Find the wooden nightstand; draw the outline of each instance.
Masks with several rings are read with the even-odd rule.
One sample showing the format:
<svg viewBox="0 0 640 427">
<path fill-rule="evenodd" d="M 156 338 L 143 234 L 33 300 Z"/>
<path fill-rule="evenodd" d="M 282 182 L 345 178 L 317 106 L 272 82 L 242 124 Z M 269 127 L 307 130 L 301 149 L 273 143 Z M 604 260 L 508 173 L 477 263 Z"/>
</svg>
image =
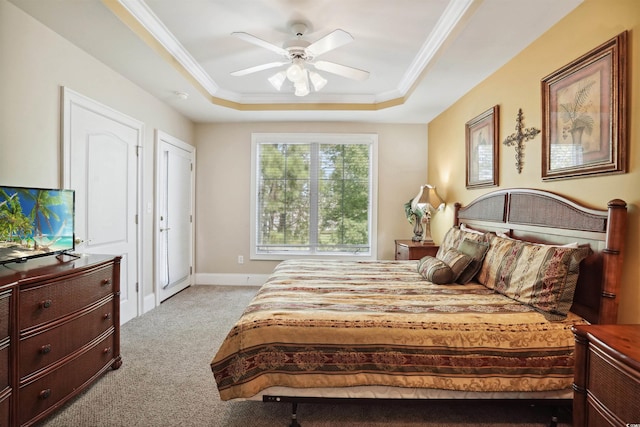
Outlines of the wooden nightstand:
<svg viewBox="0 0 640 427">
<path fill-rule="evenodd" d="M 417 260 L 428 255 L 435 256 L 439 248 L 439 246 L 432 243 L 431 244 L 427 244 L 420 242 L 415 242 L 411 240 L 395 240 L 395 260 Z"/>
<path fill-rule="evenodd" d="M 573 328 L 576 342 L 575 353 L 573 416 L 573 425 L 577 427 L 588 426 L 614 426 L 637 425 L 640 421 L 640 325 L 580 325 Z"/>
</svg>

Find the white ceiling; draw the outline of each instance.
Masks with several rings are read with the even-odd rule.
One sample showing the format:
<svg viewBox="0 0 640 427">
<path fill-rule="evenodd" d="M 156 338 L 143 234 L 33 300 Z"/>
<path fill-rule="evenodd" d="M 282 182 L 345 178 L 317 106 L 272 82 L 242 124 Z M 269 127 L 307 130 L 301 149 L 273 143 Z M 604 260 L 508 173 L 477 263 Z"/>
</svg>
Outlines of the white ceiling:
<svg viewBox="0 0 640 427">
<path fill-rule="evenodd" d="M 580 0 L 143 0 L 8 0 L 29 14 L 146 90 L 197 122 L 264 121 L 351 121 L 397 123 L 427 123 L 523 49 L 583 1 Z M 320 92 L 297 98 L 288 90 L 277 91 L 266 81 L 278 68 L 239 77 L 231 76 L 229 72 L 283 59 L 275 53 L 230 35 L 235 31 L 246 32 L 279 46 L 293 37 L 288 27 L 293 22 L 305 22 L 309 28 L 303 38 L 312 43 L 338 28 L 352 34 L 354 41 L 322 55 L 321 59 L 369 71 L 369 79 L 362 82 L 320 71 L 329 82 Z M 187 93 L 189 98 L 181 99 L 176 93 Z"/>
</svg>

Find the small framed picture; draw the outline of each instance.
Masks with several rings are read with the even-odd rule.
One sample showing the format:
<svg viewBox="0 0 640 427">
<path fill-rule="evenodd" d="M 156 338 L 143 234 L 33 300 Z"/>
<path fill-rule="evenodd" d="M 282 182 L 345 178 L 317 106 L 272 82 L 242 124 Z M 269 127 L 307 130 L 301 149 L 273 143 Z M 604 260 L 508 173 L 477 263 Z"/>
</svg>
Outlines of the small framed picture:
<svg viewBox="0 0 640 427">
<path fill-rule="evenodd" d="M 542 180 L 571 178 L 601 174 L 626 173 L 627 153 L 626 92 L 627 73 L 626 69 L 627 33 L 624 32 L 542 79 L 543 116 L 542 133 Z"/>
<path fill-rule="evenodd" d="M 471 188 L 498 186 L 498 175 L 499 139 L 498 135 L 499 105 L 495 106 L 482 113 L 465 124 L 466 154 L 466 187 Z"/>
</svg>

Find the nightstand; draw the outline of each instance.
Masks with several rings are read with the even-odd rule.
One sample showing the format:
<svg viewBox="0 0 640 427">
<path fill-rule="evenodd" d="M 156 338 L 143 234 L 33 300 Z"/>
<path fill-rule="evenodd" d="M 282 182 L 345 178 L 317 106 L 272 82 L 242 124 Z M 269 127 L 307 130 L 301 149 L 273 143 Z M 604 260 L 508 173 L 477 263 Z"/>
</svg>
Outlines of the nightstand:
<svg viewBox="0 0 640 427">
<path fill-rule="evenodd" d="M 415 242 L 411 240 L 395 240 L 395 260 L 418 260 L 427 255 L 435 256 L 439 248 L 439 246 L 432 243 L 429 244 L 421 242 Z"/>
<path fill-rule="evenodd" d="M 572 328 L 576 339 L 575 352 L 574 391 L 573 410 L 573 425 L 578 427 L 587 426 L 614 426 L 637 425 L 640 421 L 640 325 L 579 325 Z"/>
</svg>

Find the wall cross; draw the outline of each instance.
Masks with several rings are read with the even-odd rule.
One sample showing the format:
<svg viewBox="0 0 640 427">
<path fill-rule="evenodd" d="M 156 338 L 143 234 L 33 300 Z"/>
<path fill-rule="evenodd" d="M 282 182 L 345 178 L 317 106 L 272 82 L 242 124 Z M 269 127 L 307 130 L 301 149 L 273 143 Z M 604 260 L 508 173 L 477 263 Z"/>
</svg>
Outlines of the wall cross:
<svg viewBox="0 0 640 427">
<path fill-rule="evenodd" d="M 534 138 L 541 130 L 534 128 L 523 128 L 523 115 L 521 107 L 518 112 L 515 129 L 515 133 L 507 137 L 507 139 L 502 143 L 507 146 L 515 146 L 516 154 L 515 156 L 516 160 L 516 166 L 518 173 L 521 173 L 523 165 L 524 149 L 524 142 Z"/>
</svg>

